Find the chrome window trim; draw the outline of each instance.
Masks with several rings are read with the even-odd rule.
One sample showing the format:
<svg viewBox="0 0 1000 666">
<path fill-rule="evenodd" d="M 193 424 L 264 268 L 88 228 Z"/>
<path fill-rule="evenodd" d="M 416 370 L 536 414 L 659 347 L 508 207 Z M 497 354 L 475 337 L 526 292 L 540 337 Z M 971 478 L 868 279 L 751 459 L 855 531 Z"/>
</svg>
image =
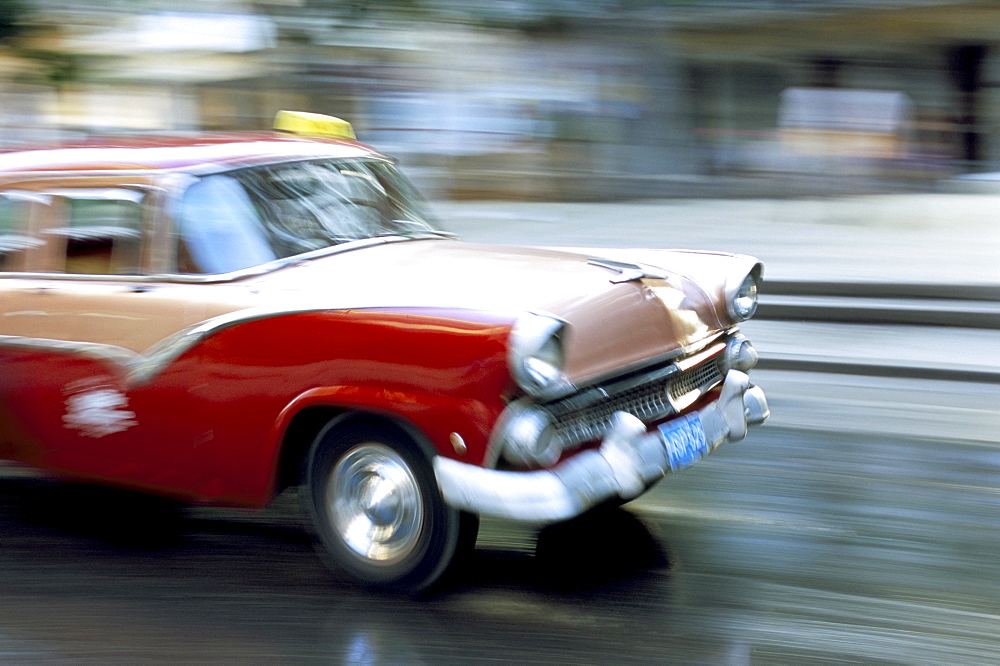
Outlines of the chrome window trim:
<svg viewBox="0 0 1000 666">
<path fill-rule="evenodd" d="M 389 236 L 370 239 L 363 239 L 284 258 L 256 266 L 227 273 L 217 274 L 183 274 L 177 273 L 125 275 L 77 274 L 46 272 L 0 272 L 0 279 L 40 279 L 61 281 L 112 282 L 143 284 L 161 283 L 184 284 L 207 284 L 226 283 L 267 274 L 302 262 L 350 251 L 397 242 L 431 240 L 453 240 L 451 236 L 445 234 L 435 235 L 424 237 Z"/>
</svg>

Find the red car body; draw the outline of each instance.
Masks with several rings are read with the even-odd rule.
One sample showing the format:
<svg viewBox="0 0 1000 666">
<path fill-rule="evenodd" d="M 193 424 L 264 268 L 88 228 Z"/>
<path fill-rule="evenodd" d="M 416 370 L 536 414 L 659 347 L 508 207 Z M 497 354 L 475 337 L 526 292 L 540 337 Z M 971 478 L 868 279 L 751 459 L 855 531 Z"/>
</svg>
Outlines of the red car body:
<svg viewBox="0 0 1000 666">
<path fill-rule="evenodd" d="M 385 157 L 351 138 L 266 134 L 104 140 L 0 155 L 0 458 L 60 475 L 160 494 L 187 502 L 262 508 L 286 487 L 300 486 L 321 550 L 335 568 L 371 584 L 417 590 L 434 582 L 476 530 L 475 515 L 486 513 L 539 522 L 566 519 L 610 498 L 627 500 L 768 416 L 763 394 L 745 379 L 757 356 L 736 326 L 753 314 L 761 267 L 750 257 L 676 251 L 566 251 L 469 245 L 444 236 L 425 218 L 419 202 Z"/>
</svg>

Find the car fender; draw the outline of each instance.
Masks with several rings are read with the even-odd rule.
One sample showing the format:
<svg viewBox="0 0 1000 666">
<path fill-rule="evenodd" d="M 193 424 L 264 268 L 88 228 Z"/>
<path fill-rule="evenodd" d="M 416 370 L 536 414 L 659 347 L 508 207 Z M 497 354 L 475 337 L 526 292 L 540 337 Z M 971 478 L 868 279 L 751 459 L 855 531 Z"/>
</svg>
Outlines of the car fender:
<svg viewBox="0 0 1000 666">
<path fill-rule="evenodd" d="M 356 419 L 366 419 L 389 423 L 403 431 L 415 442 L 429 459 L 439 455 L 477 465 L 483 462 L 491 429 L 499 415 L 503 405 L 489 405 L 463 396 L 445 395 L 421 391 L 388 391 L 377 385 L 342 385 L 318 387 L 304 392 L 291 401 L 280 414 L 269 434 L 263 450 L 272 471 L 273 486 L 262 491 L 262 502 L 298 481 L 302 463 L 309 449 L 327 428 Z"/>
</svg>

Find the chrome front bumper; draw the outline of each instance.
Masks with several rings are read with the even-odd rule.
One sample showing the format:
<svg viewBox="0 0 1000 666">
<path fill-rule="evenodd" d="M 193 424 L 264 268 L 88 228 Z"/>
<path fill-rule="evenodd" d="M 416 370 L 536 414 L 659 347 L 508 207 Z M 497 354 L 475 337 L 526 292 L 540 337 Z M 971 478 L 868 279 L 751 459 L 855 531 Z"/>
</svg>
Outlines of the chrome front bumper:
<svg viewBox="0 0 1000 666">
<path fill-rule="evenodd" d="M 746 435 L 748 426 L 762 423 L 769 415 L 766 397 L 759 387 L 751 386 L 747 374 L 731 369 L 727 374 L 718 400 L 702 409 L 670 421 L 649 434 L 639 418 L 623 412 L 616 413 L 614 426 L 604 438 L 599 449 L 582 452 L 550 469 L 527 472 L 493 470 L 439 456 L 434 459 L 434 471 L 444 499 L 452 507 L 474 513 L 530 522 L 547 523 L 572 518 L 613 497 L 629 500 L 635 498 L 667 473 L 684 469 L 725 442 L 742 440 Z"/>
</svg>

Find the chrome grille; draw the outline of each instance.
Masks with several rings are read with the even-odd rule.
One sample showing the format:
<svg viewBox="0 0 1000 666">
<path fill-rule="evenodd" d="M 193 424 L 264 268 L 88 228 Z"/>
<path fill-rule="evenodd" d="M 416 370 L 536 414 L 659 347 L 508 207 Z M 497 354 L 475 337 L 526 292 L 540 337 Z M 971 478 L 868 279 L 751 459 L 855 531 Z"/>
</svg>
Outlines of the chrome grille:
<svg viewBox="0 0 1000 666">
<path fill-rule="evenodd" d="M 671 382 L 668 389 L 672 400 L 674 404 L 689 402 L 691 394 L 698 391 L 707 385 L 723 380 L 716 361 L 713 358 L 710 362 L 700 365 L 681 375 Z"/>
<path fill-rule="evenodd" d="M 587 404 L 581 408 L 573 406 L 582 398 L 573 396 L 544 405 L 555 423 L 557 444 L 563 449 L 600 438 L 609 430 L 613 414 L 618 411 L 631 413 L 646 423 L 662 419 L 691 404 L 702 394 L 722 381 L 723 373 L 719 366 L 721 355 L 717 354 L 686 371 L 670 373 L 670 366 L 655 374 L 657 378 L 635 385 L 623 379 L 617 384 L 627 384 L 627 388 L 616 390 L 615 381 L 588 390 L 583 400 Z"/>
</svg>

